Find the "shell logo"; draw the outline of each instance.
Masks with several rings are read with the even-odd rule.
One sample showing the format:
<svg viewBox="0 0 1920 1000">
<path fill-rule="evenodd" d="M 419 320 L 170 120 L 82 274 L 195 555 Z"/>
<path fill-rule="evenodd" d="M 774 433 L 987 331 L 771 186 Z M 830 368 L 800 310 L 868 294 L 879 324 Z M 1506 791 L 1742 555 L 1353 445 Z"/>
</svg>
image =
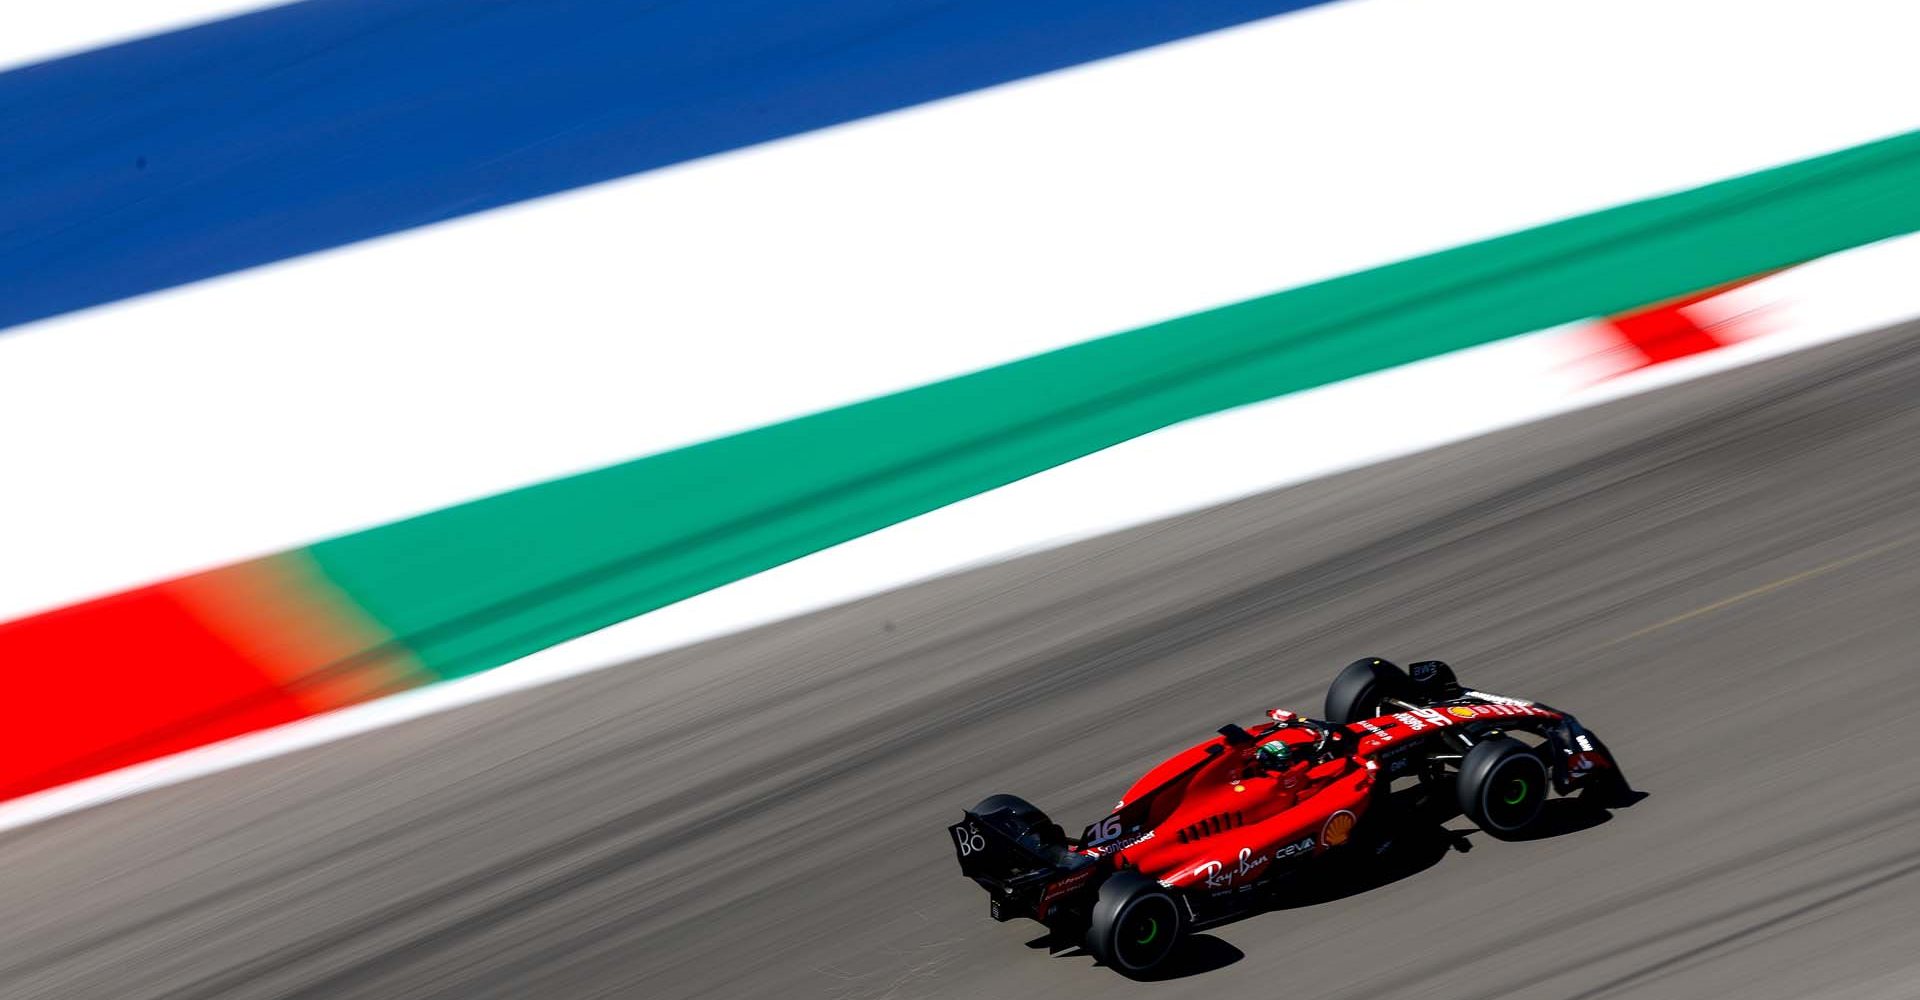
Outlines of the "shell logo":
<svg viewBox="0 0 1920 1000">
<path fill-rule="evenodd" d="M 1349 840 L 1357 818 L 1354 813 L 1346 810 L 1340 810 L 1331 815 L 1324 825 L 1321 837 L 1322 842 L 1328 846 L 1338 846 Z"/>
<path fill-rule="evenodd" d="M 1455 706 L 1448 709 L 1448 713 L 1458 718 L 1467 719 L 1471 719 L 1477 717 L 1477 713 L 1475 709 L 1465 706 Z"/>
</svg>

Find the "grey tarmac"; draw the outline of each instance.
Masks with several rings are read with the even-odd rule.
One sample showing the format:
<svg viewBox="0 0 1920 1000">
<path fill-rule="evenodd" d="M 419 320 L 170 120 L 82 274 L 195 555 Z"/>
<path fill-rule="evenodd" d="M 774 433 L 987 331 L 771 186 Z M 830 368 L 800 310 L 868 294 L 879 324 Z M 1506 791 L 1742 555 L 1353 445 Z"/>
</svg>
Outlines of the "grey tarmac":
<svg viewBox="0 0 1920 1000">
<path fill-rule="evenodd" d="M 1906 326 L 991 567 L 0 834 L 0 996 L 14 1000 L 278 999 L 1128 997 L 1446 998 L 1896 1000 L 1920 990 L 1920 326 Z M 1575 712 L 1609 741 L 1649 798 L 1585 828 L 1522 843 L 1494 842 L 1455 819 L 1469 849 L 1431 856 L 1366 891 L 1303 896 L 1196 938 L 1168 979 L 1133 983 L 1076 954 L 1033 948 L 1037 925 L 989 921 L 984 893 L 959 878 L 943 826 L 990 792 L 1022 793 L 1077 829 L 1158 757 L 1274 705 L 1317 713 L 1326 681 L 1359 655 L 1448 659 L 1471 686 L 1538 698 Z M 1447 407 L 1444 393 L 1405 405 Z"/>
</svg>

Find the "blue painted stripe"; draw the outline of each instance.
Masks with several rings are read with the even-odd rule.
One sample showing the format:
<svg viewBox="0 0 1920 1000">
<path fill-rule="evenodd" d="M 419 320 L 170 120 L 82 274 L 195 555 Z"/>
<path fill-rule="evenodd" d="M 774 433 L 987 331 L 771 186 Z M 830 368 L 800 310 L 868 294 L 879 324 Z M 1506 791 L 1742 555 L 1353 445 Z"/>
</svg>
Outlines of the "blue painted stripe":
<svg viewBox="0 0 1920 1000">
<path fill-rule="evenodd" d="M 0 328 L 863 117 L 1296 9 L 1320 0 L 804 0 L 311 0 L 0 74 Z"/>
</svg>

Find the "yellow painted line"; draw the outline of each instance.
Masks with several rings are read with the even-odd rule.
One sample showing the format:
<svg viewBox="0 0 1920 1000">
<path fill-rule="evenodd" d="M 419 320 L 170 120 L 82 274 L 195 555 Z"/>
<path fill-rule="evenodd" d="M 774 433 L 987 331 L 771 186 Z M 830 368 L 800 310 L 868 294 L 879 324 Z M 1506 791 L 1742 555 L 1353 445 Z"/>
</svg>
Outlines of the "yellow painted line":
<svg viewBox="0 0 1920 1000">
<path fill-rule="evenodd" d="M 1602 648 L 1634 639 L 1664 628 L 1700 617 L 1750 599 L 1823 575 L 1903 546 L 1920 539 L 1920 533 L 1891 541 L 1776 580 L 1702 606 L 1637 630 L 1606 643 Z"/>
</svg>

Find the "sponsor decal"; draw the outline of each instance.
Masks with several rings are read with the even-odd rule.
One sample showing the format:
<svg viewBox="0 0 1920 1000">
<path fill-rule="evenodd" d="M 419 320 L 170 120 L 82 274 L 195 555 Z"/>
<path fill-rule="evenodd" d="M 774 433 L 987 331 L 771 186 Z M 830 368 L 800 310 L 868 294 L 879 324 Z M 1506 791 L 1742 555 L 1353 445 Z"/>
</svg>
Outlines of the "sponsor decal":
<svg viewBox="0 0 1920 1000">
<path fill-rule="evenodd" d="M 1330 816 L 1323 827 L 1320 839 L 1329 846 L 1339 846 L 1348 840 L 1357 821 L 1355 814 L 1347 810 L 1340 810 Z"/>
<path fill-rule="evenodd" d="M 1316 839 L 1310 836 L 1298 841 L 1282 845 L 1275 849 L 1273 856 L 1274 860 L 1283 860 L 1294 857 L 1303 856 L 1311 852 L 1316 845 Z"/>
<path fill-rule="evenodd" d="M 1571 755 L 1568 761 L 1569 770 L 1583 774 L 1596 768 L 1612 767 L 1611 763 L 1605 756 L 1595 752 L 1582 752 Z"/>
<path fill-rule="evenodd" d="M 1103 820 L 1087 827 L 1083 834 L 1082 841 L 1089 846 L 1100 846 L 1119 838 L 1124 834 L 1119 816 L 1109 816 Z"/>
<path fill-rule="evenodd" d="M 1422 731 L 1430 725 L 1441 726 L 1449 724 L 1451 720 L 1437 710 L 1430 708 L 1421 708 L 1406 712 L 1394 713 L 1394 719 L 1412 731 Z"/>
<path fill-rule="evenodd" d="M 1092 866 L 1050 883 L 1044 892 L 1041 900 L 1042 904 L 1049 903 L 1073 891 L 1089 880 L 1096 870 Z"/>
<path fill-rule="evenodd" d="M 1589 752 L 1593 752 L 1595 748 L 1588 736 L 1584 734 L 1579 734 L 1575 736 L 1575 741 L 1580 750 Z"/>
<path fill-rule="evenodd" d="M 1235 874 L 1241 878 L 1254 872 L 1267 863 L 1269 859 L 1265 854 L 1255 856 L 1250 848 L 1242 847 L 1238 854 L 1238 863 Z"/>
<path fill-rule="evenodd" d="M 1405 770 L 1410 764 L 1411 758 L 1405 755 L 1403 755 L 1391 761 L 1388 766 L 1388 771 L 1389 775 L 1395 775 Z"/>
<path fill-rule="evenodd" d="M 965 858 L 986 848 L 986 841 L 979 829 L 971 823 L 952 826 L 950 832 L 954 838 L 959 856 Z"/>
<path fill-rule="evenodd" d="M 1423 661 L 1410 665 L 1410 674 L 1412 679 L 1418 682 L 1423 682 L 1429 680 L 1435 675 L 1436 669 L 1435 664 L 1430 661 Z"/>
<path fill-rule="evenodd" d="M 1250 848 L 1243 847 L 1239 850 L 1235 866 L 1229 869 L 1220 861 L 1209 861 L 1194 869 L 1193 874 L 1201 879 L 1202 883 L 1209 888 L 1220 889 L 1232 886 L 1237 879 L 1242 879 L 1256 872 L 1270 860 L 1266 854 L 1255 855 Z"/>
<path fill-rule="evenodd" d="M 1157 831 L 1150 830 L 1139 836 L 1124 841 L 1118 844 L 1114 848 L 1115 851 L 1124 850 L 1153 839 Z"/>
<path fill-rule="evenodd" d="M 1485 717 L 1542 716 L 1552 714 L 1531 704 L 1511 699 L 1498 699 L 1476 706 L 1451 706 L 1447 711 L 1462 718 Z"/>
<path fill-rule="evenodd" d="M 1519 707 L 1531 707 L 1535 704 L 1528 700 L 1482 692 L 1469 690 L 1462 693 L 1464 697 L 1476 700 Z"/>
<path fill-rule="evenodd" d="M 1390 737 L 1389 732 L 1383 728 L 1370 721 L 1364 720 L 1358 723 L 1365 731 L 1372 735 L 1384 737 Z"/>
<path fill-rule="evenodd" d="M 1223 873 L 1223 864 L 1218 861 L 1208 861 L 1192 870 L 1193 876 L 1202 880 L 1203 884 L 1215 888 L 1222 887 L 1231 883 L 1232 877 L 1231 873 Z"/>
</svg>

